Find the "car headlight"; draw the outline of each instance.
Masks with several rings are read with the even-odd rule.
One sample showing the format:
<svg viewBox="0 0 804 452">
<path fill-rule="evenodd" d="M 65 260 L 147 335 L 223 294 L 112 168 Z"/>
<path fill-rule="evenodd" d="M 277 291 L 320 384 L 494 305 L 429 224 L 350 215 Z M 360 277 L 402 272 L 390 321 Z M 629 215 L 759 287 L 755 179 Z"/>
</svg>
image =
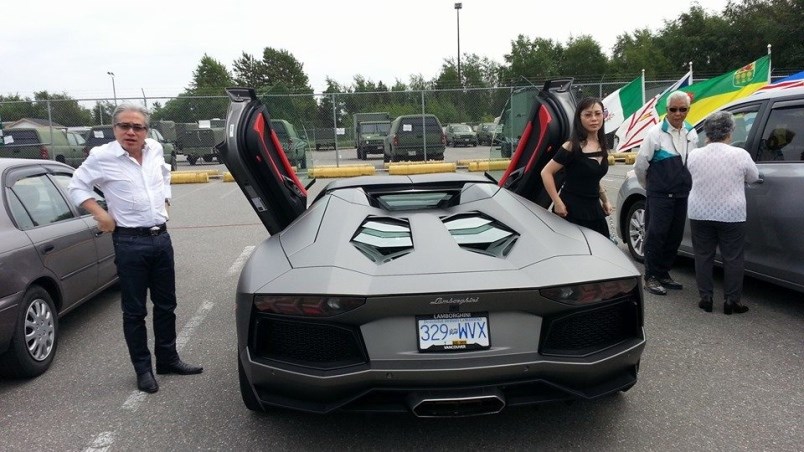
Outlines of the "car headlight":
<svg viewBox="0 0 804 452">
<path fill-rule="evenodd" d="M 637 286 L 638 282 L 637 278 L 629 278 L 617 280 L 579 284 L 540 289 L 540 295 L 551 300 L 573 304 L 588 304 L 605 301 L 621 297 L 629 293 Z"/>
<path fill-rule="evenodd" d="M 261 312 L 286 315 L 320 317 L 328 317 L 338 315 L 352 310 L 364 305 L 367 299 L 358 297 L 316 296 L 284 295 L 254 295 L 254 307 Z"/>
</svg>

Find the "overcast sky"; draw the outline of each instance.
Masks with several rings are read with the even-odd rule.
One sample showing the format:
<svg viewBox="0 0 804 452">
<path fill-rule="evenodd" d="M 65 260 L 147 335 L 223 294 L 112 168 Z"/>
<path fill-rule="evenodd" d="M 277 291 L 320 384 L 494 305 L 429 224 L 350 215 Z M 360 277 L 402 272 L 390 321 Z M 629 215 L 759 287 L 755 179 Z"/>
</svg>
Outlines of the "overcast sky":
<svg viewBox="0 0 804 452">
<path fill-rule="evenodd" d="M 205 53 L 230 68 L 243 51 L 260 59 L 264 47 L 288 50 L 301 63 L 315 93 L 325 90 L 327 76 L 346 86 L 352 83 L 355 74 L 392 86 L 397 79 L 407 83 L 411 74 L 421 74 L 427 81 L 438 74 L 445 58 L 457 57 L 457 16 L 453 0 L 340 0 L 336 1 L 316 0 L 270 1 L 234 0 L 208 2 L 216 7 L 200 6 L 207 3 L 163 0 L 115 1 L 79 0 L 51 2 L 15 0 L 4 2 L 0 19 L 0 94 L 32 97 L 34 91 L 64 92 L 76 99 L 112 98 L 112 71 L 117 97 L 168 97 L 177 95 L 191 83 L 193 73 Z M 549 39 L 565 44 L 571 36 L 592 35 L 609 55 L 618 35 L 645 27 L 657 32 L 666 20 L 675 19 L 694 2 L 686 0 L 614 0 L 550 2 L 515 0 L 463 0 L 460 15 L 460 53 L 473 53 L 502 63 L 518 34 Z M 710 13 L 721 12 L 729 0 L 697 0 Z"/>
</svg>

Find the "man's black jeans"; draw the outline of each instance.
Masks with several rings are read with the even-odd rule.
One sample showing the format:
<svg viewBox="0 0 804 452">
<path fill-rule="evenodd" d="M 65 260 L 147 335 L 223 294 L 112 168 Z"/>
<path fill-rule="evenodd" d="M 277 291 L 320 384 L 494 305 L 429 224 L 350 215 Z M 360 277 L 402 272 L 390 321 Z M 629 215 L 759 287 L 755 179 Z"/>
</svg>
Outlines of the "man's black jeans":
<svg viewBox="0 0 804 452">
<path fill-rule="evenodd" d="M 113 239 L 116 256 L 115 260 L 120 281 L 124 333 L 133 366 L 137 375 L 152 371 L 151 357 L 147 342 L 147 331 L 145 321 L 147 314 L 147 295 L 149 291 L 153 306 L 153 327 L 155 339 L 155 355 L 158 363 L 172 363 L 179 359 L 176 349 L 175 309 L 176 305 L 174 255 L 170 235 L 166 232 L 156 235 L 128 235 L 114 232 Z"/>
<path fill-rule="evenodd" d="M 670 276 L 669 272 L 672 267 L 679 247 L 683 237 L 687 211 L 687 197 L 662 197 L 650 196 L 646 199 L 645 222 L 646 235 L 644 249 L 645 277 L 665 278 Z"/>
</svg>

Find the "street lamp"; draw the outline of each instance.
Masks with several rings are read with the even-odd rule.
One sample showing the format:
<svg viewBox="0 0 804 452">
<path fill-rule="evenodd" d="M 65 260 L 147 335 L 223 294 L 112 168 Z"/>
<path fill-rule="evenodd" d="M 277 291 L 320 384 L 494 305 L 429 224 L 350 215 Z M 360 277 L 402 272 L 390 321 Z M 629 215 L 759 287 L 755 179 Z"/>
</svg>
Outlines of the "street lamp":
<svg viewBox="0 0 804 452">
<path fill-rule="evenodd" d="M 457 23 L 457 71 L 458 81 L 461 86 L 463 86 L 461 76 L 460 53 L 460 23 L 459 12 L 462 7 L 462 3 L 459 2 L 454 4 L 454 7 L 456 11 Z"/>
<path fill-rule="evenodd" d="M 117 106 L 117 101 L 115 83 L 115 75 L 113 72 L 107 71 L 107 75 L 108 75 L 111 77 L 113 89 L 114 101 L 115 106 Z"/>
</svg>

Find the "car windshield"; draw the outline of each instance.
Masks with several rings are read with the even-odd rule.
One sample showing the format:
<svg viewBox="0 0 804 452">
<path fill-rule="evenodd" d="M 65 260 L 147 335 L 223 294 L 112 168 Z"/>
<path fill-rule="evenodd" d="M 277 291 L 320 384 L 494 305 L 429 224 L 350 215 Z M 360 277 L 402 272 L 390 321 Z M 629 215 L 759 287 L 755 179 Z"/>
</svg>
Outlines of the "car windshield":
<svg viewBox="0 0 804 452">
<path fill-rule="evenodd" d="M 472 131 L 470 127 L 467 125 L 459 124 L 461 125 L 457 125 L 453 126 L 453 131 L 456 132 L 470 132 Z"/>
<path fill-rule="evenodd" d="M 365 124 L 361 126 L 362 133 L 383 134 L 387 135 L 387 134 L 390 129 L 390 123 L 382 123 L 380 124 Z"/>
</svg>

